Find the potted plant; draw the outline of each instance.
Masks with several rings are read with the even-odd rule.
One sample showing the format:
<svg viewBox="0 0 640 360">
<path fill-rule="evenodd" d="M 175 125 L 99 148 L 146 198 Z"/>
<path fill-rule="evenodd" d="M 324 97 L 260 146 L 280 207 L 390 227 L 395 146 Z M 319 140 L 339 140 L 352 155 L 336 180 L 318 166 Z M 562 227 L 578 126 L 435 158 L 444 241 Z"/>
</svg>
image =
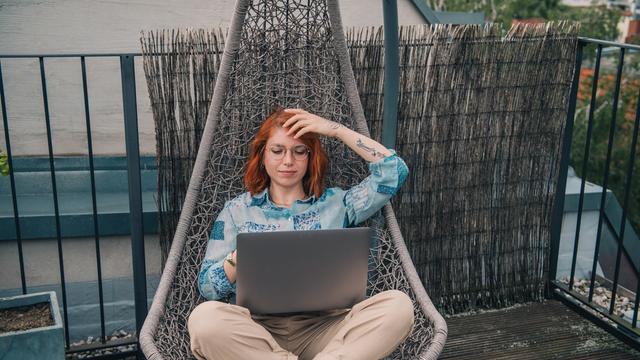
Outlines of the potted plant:
<svg viewBox="0 0 640 360">
<path fill-rule="evenodd" d="M 9 174 L 9 170 L 8 159 L 7 154 L 0 150 L 0 173 L 4 176 L 10 175 Z"/>
<path fill-rule="evenodd" d="M 0 359 L 7 360 L 64 359 L 65 355 L 64 348 L 64 332 L 61 317 L 55 292 L 51 291 L 3 298 L 0 298 Z"/>
</svg>

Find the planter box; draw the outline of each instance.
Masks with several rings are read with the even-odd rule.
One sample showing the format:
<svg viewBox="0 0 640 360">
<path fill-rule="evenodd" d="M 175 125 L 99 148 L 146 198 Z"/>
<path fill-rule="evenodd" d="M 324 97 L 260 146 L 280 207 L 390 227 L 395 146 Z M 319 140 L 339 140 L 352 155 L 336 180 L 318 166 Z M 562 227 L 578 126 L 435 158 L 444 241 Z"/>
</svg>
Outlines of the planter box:
<svg viewBox="0 0 640 360">
<path fill-rule="evenodd" d="M 0 298 L 0 309 L 4 309 L 31 305 L 44 302 L 49 303 L 54 325 L 45 327 L 35 328 L 23 331 L 8 332 L 0 335 L 0 359 L 7 360 L 26 360 L 45 359 L 60 360 L 64 359 L 65 354 L 64 347 L 64 332 L 61 317 L 55 292 L 51 291 L 4 298 Z"/>
</svg>

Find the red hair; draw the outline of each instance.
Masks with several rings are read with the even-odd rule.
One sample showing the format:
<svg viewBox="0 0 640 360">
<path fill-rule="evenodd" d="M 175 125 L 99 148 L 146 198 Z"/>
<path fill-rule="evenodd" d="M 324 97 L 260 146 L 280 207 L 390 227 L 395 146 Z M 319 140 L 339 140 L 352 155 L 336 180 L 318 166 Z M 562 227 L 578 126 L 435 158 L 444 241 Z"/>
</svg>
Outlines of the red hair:
<svg viewBox="0 0 640 360">
<path fill-rule="evenodd" d="M 296 114 L 284 112 L 284 108 L 277 108 L 273 113 L 268 116 L 258 131 L 250 146 L 249 155 L 244 177 L 244 183 L 249 192 L 254 195 L 263 191 L 270 184 L 270 179 L 263 165 L 263 156 L 265 146 L 273 131 L 277 128 L 282 128 L 283 123 Z M 310 132 L 303 135 L 299 138 L 310 150 L 308 161 L 307 170 L 302 180 L 304 192 L 308 195 L 314 194 L 318 199 L 324 191 L 324 177 L 328 163 L 328 157 L 323 149 L 318 135 L 314 133 Z"/>
</svg>

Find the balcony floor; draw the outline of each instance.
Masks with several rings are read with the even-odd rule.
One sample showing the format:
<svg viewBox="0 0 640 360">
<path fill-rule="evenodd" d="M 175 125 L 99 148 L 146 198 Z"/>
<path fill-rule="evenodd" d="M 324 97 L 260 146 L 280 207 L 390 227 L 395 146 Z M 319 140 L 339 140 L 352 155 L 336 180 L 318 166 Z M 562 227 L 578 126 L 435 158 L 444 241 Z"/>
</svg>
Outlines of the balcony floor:
<svg viewBox="0 0 640 360">
<path fill-rule="evenodd" d="M 548 300 L 543 303 L 532 303 L 504 309 L 453 316 L 446 319 L 449 331 L 448 339 L 440 359 L 471 359 L 475 360 L 488 359 L 640 359 L 640 353 L 584 318 L 557 300 Z"/>
</svg>

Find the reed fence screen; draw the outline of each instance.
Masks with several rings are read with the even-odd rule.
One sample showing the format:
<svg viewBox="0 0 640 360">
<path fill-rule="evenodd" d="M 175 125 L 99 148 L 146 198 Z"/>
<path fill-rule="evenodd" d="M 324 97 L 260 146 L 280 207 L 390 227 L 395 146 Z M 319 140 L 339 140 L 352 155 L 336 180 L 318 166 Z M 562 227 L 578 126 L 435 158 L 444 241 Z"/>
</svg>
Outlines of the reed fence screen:
<svg viewBox="0 0 640 360">
<path fill-rule="evenodd" d="M 434 25 L 404 26 L 400 28 L 400 90 L 396 149 L 409 166 L 411 175 L 392 203 L 416 268 L 432 300 L 442 313 L 455 313 L 477 308 L 498 308 L 521 302 L 542 300 L 548 275 L 551 223 L 561 146 L 567 114 L 577 41 L 577 27 L 569 22 L 537 25 L 515 25 L 504 37 L 498 25 Z M 224 43 L 223 30 L 150 31 L 141 37 L 143 52 L 161 57 L 160 61 L 144 61 L 156 129 L 158 169 L 160 237 L 164 263 L 177 223 L 209 106 Z M 384 57 L 382 28 L 349 29 L 347 36 L 352 65 L 367 119 L 373 136 L 379 140 L 382 122 Z"/>
</svg>

